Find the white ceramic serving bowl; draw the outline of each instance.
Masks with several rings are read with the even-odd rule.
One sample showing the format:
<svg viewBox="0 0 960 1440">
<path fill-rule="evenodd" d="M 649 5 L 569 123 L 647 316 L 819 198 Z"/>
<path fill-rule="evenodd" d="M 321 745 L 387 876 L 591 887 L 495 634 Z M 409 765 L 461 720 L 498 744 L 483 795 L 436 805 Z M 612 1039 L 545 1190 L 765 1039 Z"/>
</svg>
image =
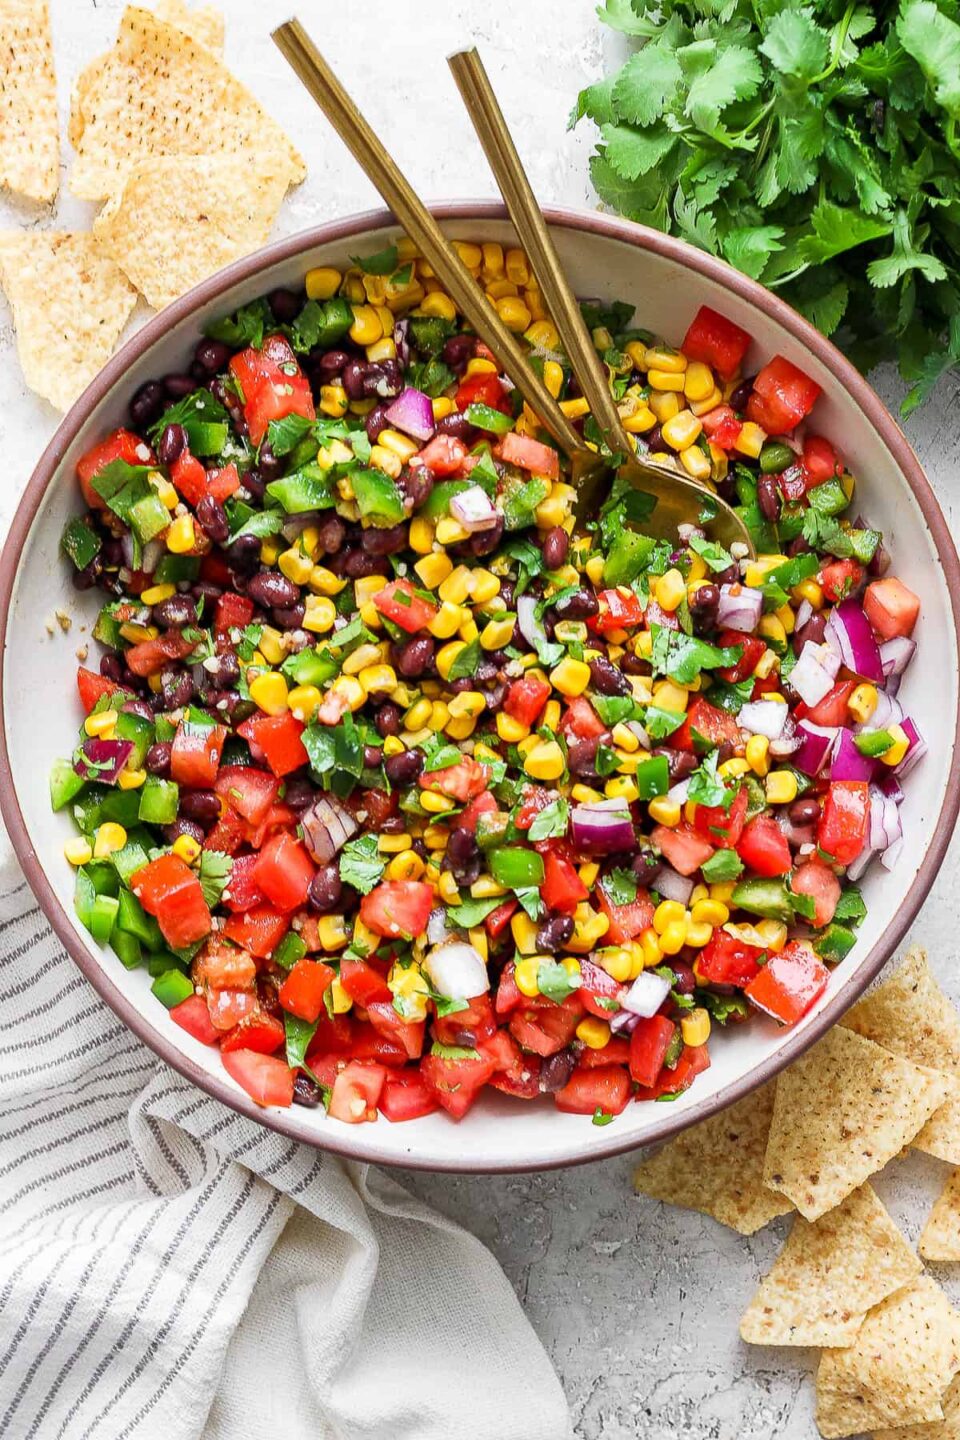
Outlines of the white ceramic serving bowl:
<svg viewBox="0 0 960 1440">
<path fill-rule="evenodd" d="M 75 685 L 77 653 L 97 612 L 101 592 L 78 595 L 57 546 L 66 518 L 83 508 L 73 472 L 77 458 L 107 431 L 126 422 L 127 400 L 144 380 L 182 369 L 207 320 L 278 286 L 299 284 L 310 266 L 346 263 L 349 253 L 382 249 L 398 232 L 387 212 L 368 213 L 284 240 L 218 274 L 155 318 L 122 349 L 66 417 L 36 468 L 0 561 L 0 623 L 3 627 L 0 806 L 29 883 L 69 952 L 104 999 L 166 1062 L 227 1104 L 288 1135 L 354 1158 L 429 1169 L 475 1171 L 531 1170 L 593 1159 L 660 1141 L 767 1080 L 821 1034 L 852 1003 L 899 943 L 930 887 L 956 820 L 960 792 L 958 735 L 958 620 L 960 565 L 940 509 L 906 440 L 875 394 L 833 346 L 775 296 L 712 257 L 642 227 L 589 213 L 550 211 L 554 237 L 576 293 L 634 302 L 637 323 L 679 343 L 697 307 L 706 302 L 740 324 L 756 338 L 747 367 L 782 352 L 823 385 L 815 427 L 836 442 L 858 481 L 857 509 L 884 532 L 898 575 L 923 599 L 917 652 L 899 696 L 929 742 L 929 753 L 910 777 L 902 812 L 907 845 L 892 874 L 874 864 L 862 884 L 869 911 L 853 953 L 833 971 L 827 993 L 799 1026 L 786 1032 L 760 1019 L 711 1039 L 712 1066 L 687 1093 L 671 1104 L 632 1104 L 606 1128 L 556 1111 L 551 1101 L 521 1103 L 489 1090 L 460 1125 L 441 1112 L 406 1124 L 342 1125 L 315 1109 L 260 1110 L 225 1073 L 216 1050 L 204 1047 L 176 1027 L 152 994 L 146 972 L 126 972 L 111 952 L 99 949 L 72 915 L 73 873 L 61 852 L 73 826 L 68 811 L 55 816 L 48 807 L 47 774 L 54 759 L 69 751 L 80 715 Z M 436 211 L 450 237 L 513 243 L 511 230 L 497 205 L 465 202 Z M 58 607 L 76 617 L 69 634 L 45 626 Z"/>
</svg>

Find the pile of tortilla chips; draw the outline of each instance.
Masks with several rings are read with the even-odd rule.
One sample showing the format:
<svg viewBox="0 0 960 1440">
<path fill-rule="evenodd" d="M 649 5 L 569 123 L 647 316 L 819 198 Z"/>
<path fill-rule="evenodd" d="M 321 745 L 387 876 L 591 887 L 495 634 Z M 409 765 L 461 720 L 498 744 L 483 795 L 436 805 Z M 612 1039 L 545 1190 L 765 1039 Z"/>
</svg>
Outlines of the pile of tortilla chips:
<svg viewBox="0 0 960 1440">
<path fill-rule="evenodd" d="M 304 179 L 304 162 L 285 134 L 222 61 L 223 16 L 212 7 L 189 8 L 185 0 L 157 0 L 155 11 L 129 6 L 124 13 L 114 48 L 90 62 L 73 83 L 68 135 L 76 153 L 68 183 L 79 198 L 103 203 L 90 232 L 13 231 L 0 235 L 0 281 L 14 313 L 20 359 L 28 385 L 63 410 L 71 403 L 107 360 L 140 293 L 153 308 L 162 308 L 211 273 L 265 243 L 288 187 Z M 0 0 L 0 183 L 32 201 L 51 202 L 57 192 L 60 159 L 48 0 Z"/>
<path fill-rule="evenodd" d="M 960 1166 L 960 1016 L 936 985 L 922 951 L 913 950 L 892 977 L 858 1003 L 832 1031 L 773 1083 L 683 1134 L 638 1166 L 635 1188 L 648 1196 L 701 1211 L 745 1235 L 793 1209 L 798 1212 L 785 1244 L 741 1319 L 740 1336 L 751 1344 L 821 1347 L 817 1379 L 817 1425 L 826 1440 L 872 1431 L 877 1440 L 955 1440 L 960 1434 L 960 1317 L 908 1244 L 867 1181 L 908 1145 Z M 960 1169 L 952 1172 L 928 1219 L 917 1248 L 928 1261 L 960 1260 Z"/>
</svg>

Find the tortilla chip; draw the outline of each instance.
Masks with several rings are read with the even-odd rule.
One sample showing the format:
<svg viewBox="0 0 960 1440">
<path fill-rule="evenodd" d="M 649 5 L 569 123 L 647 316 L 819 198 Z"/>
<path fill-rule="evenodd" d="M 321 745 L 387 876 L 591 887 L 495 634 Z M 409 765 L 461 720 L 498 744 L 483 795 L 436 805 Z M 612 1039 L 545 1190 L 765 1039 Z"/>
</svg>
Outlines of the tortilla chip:
<svg viewBox="0 0 960 1440">
<path fill-rule="evenodd" d="M 949 1177 L 941 1193 L 934 1204 L 919 1241 L 919 1252 L 925 1259 L 933 1261 L 960 1261 L 960 1171 L 954 1171 Z"/>
<path fill-rule="evenodd" d="M 636 1189 L 646 1196 L 704 1213 L 746 1236 L 793 1208 L 789 1202 L 765 1189 L 762 1182 L 763 1161 L 773 1108 L 775 1083 L 768 1084 L 710 1119 L 688 1129 L 639 1165 L 633 1178 Z"/>
<path fill-rule="evenodd" d="M 865 1184 L 813 1224 L 797 1216 L 786 1243 L 768 1275 L 763 1279 L 740 1324 L 741 1338 L 752 1344 L 810 1346 L 847 1346 L 852 1344 L 868 1310 L 920 1274 L 922 1266 L 871 1187 Z"/>
<path fill-rule="evenodd" d="M 47 0 L 0 0 L 0 182 L 20 195 L 40 203 L 54 200 L 59 185 L 59 136 L 52 43 Z"/>
<path fill-rule="evenodd" d="M 128 177 L 121 193 L 101 210 L 94 223 L 94 232 L 106 253 L 113 258 L 154 308 L 162 308 L 208 275 L 257 248 L 267 239 L 286 191 L 290 174 L 288 158 L 283 154 L 272 167 L 269 154 L 260 154 L 254 167 L 247 158 L 234 155 L 198 156 L 162 156 L 142 161 Z"/>
<path fill-rule="evenodd" d="M 291 184 L 305 177 L 304 161 L 282 130 L 265 112 L 249 91 L 208 48 L 146 10 L 130 7 L 124 13 L 115 49 L 86 68 L 74 89 L 70 132 L 77 154 L 70 180 L 74 193 L 84 199 L 108 199 L 121 188 L 127 172 L 148 157 L 160 155 L 234 154 L 244 156 L 251 164 L 263 154 L 285 155 L 289 160 Z"/>
<path fill-rule="evenodd" d="M 851 1347 L 825 1350 L 818 1366 L 816 1420 L 822 1435 L 830 1440 L 882 1426 L 897 1426 L 944 1419 L 940 1398 L 960 1366 L 960 1317 L 931 1276 L 924 1274 L 871 1310 Z"/>
<path fill-rule="evenodd" d="M 872 1440 L 960 1440 L 960 1375 L 953 1380 L 944 1393 L 941 1401 L 943 1412 L 943 1420 L 890 1429 L 874 1430 Z"/>
<path fill-rule="evenodd" d="M 116 264 L 102 252 L 92 234 L 32 230 L 0 233 L 0 285 L 6 294 L 13 312 L 20 362 L 28 385 L 62 411 L 68 408 L 107 361 L 136 302 L 136 292 Z"/>
<path fill-rule="evenodd" d="M 779 1077 L 764 1169 L 764 1184 L 788 1196 L 807 1220 L 816 1220 L 881 1168 L 913 1138 L 946 1095 L 949 1083 L 945 1078 L 894 1055 L 851 1030 L 837 1026 Z"/>
<path fill-rule="evenodd" d="M 874 1041 L 893 1053 L 953 1076 L 958 1083 L 943 1105 L 912 1142 L 913 1147 L 954 1164 L 960 1164 L 960 1015 L 943 993 L 928 968 L 926 952 L 913 947 L 900 968 L 886 981 L 856 1004 L 840 1023 Z"/>
<path fill-rule="evenodd" d="M 216 54 L 221 55 L 223 51 L 225 27 L 223 13 L 212 6 L 198 6 L 192 9 L 182 0 L 159 0 L 153 7 L 158 19 L 173 25 Z"/>
</svg>

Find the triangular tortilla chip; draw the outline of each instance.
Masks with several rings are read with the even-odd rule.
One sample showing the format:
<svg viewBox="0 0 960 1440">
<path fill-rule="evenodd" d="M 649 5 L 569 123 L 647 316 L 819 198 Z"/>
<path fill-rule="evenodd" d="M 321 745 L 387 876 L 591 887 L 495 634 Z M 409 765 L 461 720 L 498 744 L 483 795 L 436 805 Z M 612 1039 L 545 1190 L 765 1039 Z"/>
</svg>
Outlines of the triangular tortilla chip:
<svg viewBox="0 0 960 1440">
<path fill-rule="evenodd" d="M 107 361 L 135 304 L 137 294 L 115 263 L 102 253 L 92 234 L 32 230 L 0 233 L 0 283 L 12 308 L 21 366 L 28 385 L 62 411 L 68 408 Z"/>
<path fill-rule="evenodd" d="M 863 998 L 845 1016 L 840 1023 L 896 1054 L 950 1075 L 960 1082 L 960 1015 L 941 990 L 928 967 L 926 953 L 915 946 L 897 971 L 875 990 Z M 913 1147 L 954 1164 L 960 1164 L 960 1084 L 911 1143 Z"/>
<path fill-rule="evenodd" d="M 130 7 L 125 11 L 114 50 L 87 67 L 74 89 L 70 131 L 77 153 L 70 180 L 74 193 L 85 199 L 107 199 L 118 191 L 127 172 L 146 157 L 153 155 L 193 155 L 224 153 L 242 155 L 252 164 L 261 153 L 289 157 L 291 183 L 299 182 L 306 172 L 301 155 L 246 88 L 209 49 L 148 11 Z"/>
<path fill-rule="evenodd" d="M 941 1396 L 960 1366 L 960 1318 L 941 1289 L 930 1276 L 924 1274 L 869 1312 L 852 1347 L 824 1350 L 818 1367 L 816 1420 L 821 1433 L 828 1440 L 879 1427 L 904 1425 L 943 1419 Z"/>
<path fill-rule="evenodd" d="M 788 1196 L 807 1220 L 815 1220 L 879 1170 L 909 1142 L 945 1097 L 949 1081 L 901 1058 L 849 1030 L 837 1026 L 779 1077 L 764 1169 L 764 1184 Z"/>
<path fill-rule="evenodd" d="M 925 1259 L 933 1261 L 960 1261 L 960 1171 L 954 1171 L 949 1177 L 941 1193 L 934 1204 L 919 1241 L 919 1252 Z"/>
<path fill-rule="evenodd" d="M 121 193 L 104 207 L 94 222 L 94 232 L 105 252 L 113 258 L 154 308 L 162 308 L 208 275 L 257 248 L 267 239 L 286 191 L 290 174 L 288 156 L 274 157 L 261 153 L 253 167 L 248 158 L 235 155 L 187 156 L 160 156 L 143 160 L 128 177 Z"/>
<path fill-rule="evenodd" d="M 59 182 L 59 138 L 53 53 L 47 0 L 0 0 L 0 183 L 26 198 L 45 203 L 55 199 Z"/>
<path fill-rule="evenodd" d="M 852 1343 L 869 1309 L 922 1273 L 922 1266 L 871 1187 L 865 1184 L 813 1224 L 797 1216 L 788 1238 L 768 1275 L 763 1279 L 740 1324 L 741 1338 L 752 1344 L 811 1346 L 846 1346 Z"/>
<path fill-rule="evenodd" d="M 183 0 L 158 0 L 153 9 L 158 18 L 175 26 L 216 54 L 222 54 L 225 28 L 223 14 L 213 6 L 197 6 L 191 9 Z"/>
<path fill-rule="evenodd" d="M 942 1398 L 943 1420 L 873 1431 L 873 1440 L 960 1440 L 960 1375 L 948 1386 Z"/>
<path fill-rule="evenodd" d="M 787 1213 L 792 1205 L 763 1187 L 762 1169 L 773 1106 L 775 1082 L 757 1090 L 720 1113 L 688 1129 L 639 1165 L 634 1176 L 635 1189 L 649 1197 L 703 1212 L 740 1233 L 751 1234 L 777 1216 Z"/>
</svg>

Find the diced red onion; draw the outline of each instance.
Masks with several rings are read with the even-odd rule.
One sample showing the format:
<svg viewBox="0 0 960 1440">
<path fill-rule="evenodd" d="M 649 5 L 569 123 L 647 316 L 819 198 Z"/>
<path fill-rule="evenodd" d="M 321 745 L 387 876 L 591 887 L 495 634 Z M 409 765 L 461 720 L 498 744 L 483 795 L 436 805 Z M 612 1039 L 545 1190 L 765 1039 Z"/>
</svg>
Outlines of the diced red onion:
<svg viewBox="0 0 960 1440">
<path fill-rule="evenodd" d="M 870 849 L 881 852 L 903 837 L 899 811 L 895 801 L 883 793 L 877 786 L 871 785 L 870 792 L 870 815 L 868 843 Z"/>
<path fill-rule="evenodd" d="M 876 706 L 868 726 L 861 728 L 880 729 L 885 729 L 902 721 L 904 712 L 899 703 L 886 690 L 878 689 Z"/>
<path fill-rule="evenodd" d="M 536 611 L 538 602 L 535 597 L 528 595 L 523 595 L 516 601 L 516 610 L 518 622 L 521 632 L 529 644 L 537 651 L 541 645 L 548 643 L 548 638 L 541 620 L 537 618 Z"/>
<path fill-rule="evenodd" d="M 425 441 L 433 436 L 435 429 L 432 401 L 429 396 L 414 388 L 408 386 L 399 394 L 386 411 L 386 418 L 391 425 L 418 440 Z"/>
<path fill-rule="evenodd" d="M 805 599 L 801 601 L 797 610 L 795 618 L 795 631 L 800 631 L 813 615 L 813 609 L 809 601 Z"/>
<path fill-rule="evenodd" d="M 473 946 L 463 941 L 452 940 L 445 942 L 428 952 L 423 962 L 423 969 L 427 972 L 435 990 L 440 994 L 452 999 L 471 999 L 487 992 L 490 987 L 489 975 L 485 961 Z"/>
<path fill-rule="evenodd" d="M 894 675 L 901 675 L 911 660 L 917 648 L 915 641 L 906 636 L 898 636 L 882 644 L 879 649 L 884 678 Z"/>
<path fill-rule="evenodd" d="M 134 562 L 134 554 L 135 548 L 134 539 L 131 531 L 127 529 L 123 533 L 121 537 L 121 547 L 124 565 L 132 570 L 136 568 Z"/>
<path fill-rule="evenodd" d="M 689 777 L 676 783 L 668 790 L 666 798 L 671 801 L 682 805 L 687 801 L 690 784 Z"/>
<path fill-rule="evenodd" d="M 116 784 L 119 775 L 133 750 L 133 743 L 127 740 L 95 737 L 84 741 L 81 750 L 74 763 L 74 771 L 85 780 L 95 780 L 108 785 Z"/>
<path fill-rule="evenodd" d="M 664 862 L 657 873 L 655 888 L 665 899 L 675 901 L 683 905 L 687 904 L 694 887 L 693 879 L 680 874 Z"/>
<path fill-rule="evenodd" d="M 904 798 L 904 791 L 897 776 L 892 771 L 888 771 L 878 782 L 880 788 L 885 795 L 894 800 L 897 805 L 901 804 Z"/>
<path fill-rule="evenodd" d="M 833 687 L 835 675 L 839 669 L 840 661 L 838 656 L 830 651 L 827 646 L 807 640 L 790 675 L 790 684 L 807 706 L 814 707 L 826 696 Z"/>
<path fill-rule="evenodd" d="M 403 369 L 407 368 L 410 358 L 409 331 L 410 325 L 409 318 L 405 317 L 396 322 L 393 329 L 393 338 L 396 348 L 396 357 Z"/>
<path fill-rule="evenodd" d="M 657 1013 L 670 991 L 670 982 L 665 977 L 658 975 L 651 970 L 645 970 L 634 980 L 629 989 L 621 998 L 622 1008 L 641 1018 L 649 1018 Z"/>
<path fill-rule="evenodd" d="M 627 726 L 638 739 L 642 748 L 648 751 L 652 749 L 652 742 L 648 733 L 639 721 L 628 721 Z"/>
<path fill-rule="evenodd" d="M 777 740 L 783 732 L 788 716 L 788 707 L 780 701 L 759 700 L 745 704 L 739 712 L 737 719 L 740 726 L 751 734 L 765 736 L 769 741 Z"/>
<path fill-rule="evenodd" d="M 786 758 L 793 755 L 800 747 L 802 741 L 795 732 L 789 735 L 785 732 L 783 736 L 770 743 L 770 755 L 777 759 Z"/>
<path fill-rule="evenodd" d="M 156 538 L 144 544 L 143 548 L 140 569 L 145 574 L 152 575 L 156 568 L 162 555 L 167 551 L 164 543 Z"/>
<path fill-rule="evenodd" d="M 833 755 L 829 777 L 833 781 L 872 781 L 877 767 L 877 761 L 860 753 L 856 746 L 852 731 L 844 727 L 840 729 Z"/>
<path fill-rule="evenodd" d="M 611 1033 L 629 1036 L 637 1026 L 641 1017 L 626 1010 L 621 1009 L 609 1019 Z"/>
<path fill-rule="evenodd" d="M 734 587 L 725 584 L 720 587 L 720 598 L 717 613 L 717 623 L 720 628 L 727 628 L 750 634 L 755 632 L 763 613 L 763 595 L 761 591 L 738 584 L 734 593 Z"/>
<path fill-rule="evenodd" d="M 797 733 L 801 741 L 799 749 L 795 752 L 793 763 L 796 769 L 809 776 L 815 776 L 820 772 L 826 762 L 836 740 L 837 729 L 818 726 L 807 720 L 801 720 L 797 726 Z"/>
<path fill-rule="evenodd" d="M 621 800 L 596 802 L 578 806 L 571 811 L 571 830 L 574 847 L 589 850 L 595 853 L 610 853 L 631 850 L 636 843 L 631 817 Z M 611 809 L 611 804 L 617 808 Z"/>
<path fill-rule="evenodd" d="M 846 599 L 832 611 L 825 628 L 825 641 L 832 648 L 836 648 L 844 665 L 859 676 L 871 681 L 883 681 L 883 669 L 879 650 L 868 620 L 859 601 L 853 598 Z"/>
<path fill-rule="evenodd" d="M 846 867 L 846 877 L 852 882 L 858 881 L 867 869 L 877 852 L 867 845 L 856 858 Z"/>
<path fill-rule="evenodd" d="M 447 912 L 444 906 L 439 906 L 432 911 L 428 919 L 426 930 L 426 938 L 431 945 L 437 945 L 451 936 L 452 932 L 447 923 Z"/>
<path fill-rule="evenodd" d="M 902 837 L 887 848 L 881 856 L 881 864 L 887 871 L 891 871 L 897 863 L 900 857 L 904 847 L 904 841 Z"/>
<path fill-rule="evenodd" d="M 497 510 L 486 493 L 480 486 L 472 486 L 453 497 L 450 503 L 450 510 L 453 515 L 470 534 L 486 531 L 496 526 L 499 518 Z"/>
<path fill-rule="evenodd" d="M 322 796 L 300 816 L 307 850 L 319 865 L 325 865 L 332 861 L 339 851 L 359 830 L 358 824 L 351 813 L 328 796 Z"/>
<path fill-rule="evenodd" d="M 907 716 L 900 723 L 910 743 L 908 750 L 904 758 L 897 766 L 893 767 L 893 772 L 901 779 L 905 777 L 923 757 L 927 752 L 927 744 L 921 735 L 914 721 Z"/>
</svg>

